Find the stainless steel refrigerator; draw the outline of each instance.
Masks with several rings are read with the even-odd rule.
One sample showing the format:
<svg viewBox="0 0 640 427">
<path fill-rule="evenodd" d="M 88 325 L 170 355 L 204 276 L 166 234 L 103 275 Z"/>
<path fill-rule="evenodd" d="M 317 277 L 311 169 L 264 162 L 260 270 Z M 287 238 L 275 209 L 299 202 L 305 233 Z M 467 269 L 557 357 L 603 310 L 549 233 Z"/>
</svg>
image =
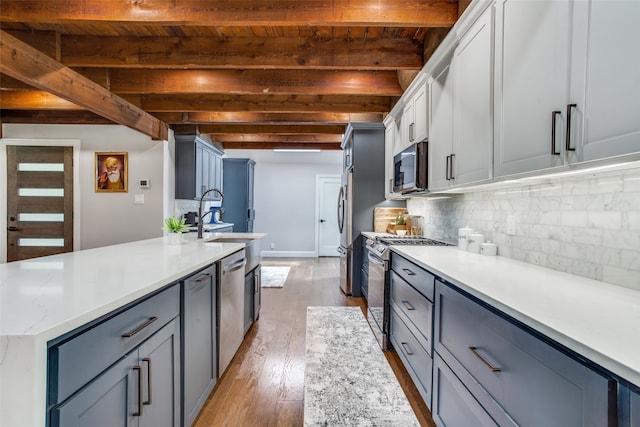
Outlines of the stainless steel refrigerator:
<svg viewBox="0 0 640 427">
<path fill-rule="evenodd" d="M 349 123 L 342 142 L 343 158 L 342 186 L 339 192 L 337 207 L 338 224 L 341 240 L 338 250 L 340 257 L 340 288 L 348 296 L 361 297 L 362 240 L 361 233 L 367 231 L 374 231 L 374 207 L 406 206 L 404 201 L 386 201 L 384 196 L 385 128 L 382 123 Z"/>
</svg>

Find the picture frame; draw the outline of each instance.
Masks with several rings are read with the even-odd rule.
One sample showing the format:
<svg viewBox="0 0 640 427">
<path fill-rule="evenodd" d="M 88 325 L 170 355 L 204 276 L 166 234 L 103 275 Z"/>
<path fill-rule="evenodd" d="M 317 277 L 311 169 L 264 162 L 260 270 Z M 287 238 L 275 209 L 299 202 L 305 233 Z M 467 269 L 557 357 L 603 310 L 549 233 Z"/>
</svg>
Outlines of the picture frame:
<svg viewBox="0 0 640 427">
<path fill-rule="evenodd" d="M 120 192 L 128 192 L 128 152 L 95 152 L 95 193 Z"/>
</svg>

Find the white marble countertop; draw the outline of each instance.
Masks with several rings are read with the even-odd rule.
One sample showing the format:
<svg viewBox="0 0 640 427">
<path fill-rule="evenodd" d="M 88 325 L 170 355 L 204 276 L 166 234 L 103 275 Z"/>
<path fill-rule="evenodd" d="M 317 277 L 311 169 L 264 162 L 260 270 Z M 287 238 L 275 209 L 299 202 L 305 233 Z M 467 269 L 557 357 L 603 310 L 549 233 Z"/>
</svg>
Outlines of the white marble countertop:
<svg viewBox="0 0 640 427">
<path fill-rule="evenodd" d="M 223 228 L 231 227 L 235 224 L 233 223 L 213 223 L 205 222 L 203 225 L 203 230 L 206 231 L 212 231 Z M 190 231 L 197 231 L 197 225 L 188 225 Z"/>
<path fill-rule="evenodd" d="M 438 276 L 475 296 L 633 384 L 640 385 L 640 292 L 634 290 L 557 271 L 499 256 L 487 256 L 465 252 L 453 247 L 415 246 L 392 246 L 392 250 L 415 262 Z"/>
<path fill-rule="evenodd" d="M 205 233 L 202 239 L 197 239 L 195 233 L 184 233 L 182 244 L 171 244 L 168 237 L 158 238 L 10 263 L 0 265 L 0 426 L 40 427 L 45 424 L 46 360 L 47 342 L 118 308 L 153 292 L 244 247 L 243 243 L 217 243 L 211 240 L 217 236 L 262 239 L 265 233 Z"/>
</svg>

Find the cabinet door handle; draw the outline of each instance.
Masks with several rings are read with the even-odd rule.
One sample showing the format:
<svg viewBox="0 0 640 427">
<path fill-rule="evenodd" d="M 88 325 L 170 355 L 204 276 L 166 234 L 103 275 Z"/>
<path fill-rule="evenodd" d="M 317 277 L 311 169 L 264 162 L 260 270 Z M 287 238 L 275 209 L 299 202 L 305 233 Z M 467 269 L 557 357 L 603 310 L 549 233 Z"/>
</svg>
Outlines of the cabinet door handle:
<svg viewBox="0 0 640 427">
<path fill-rule="evenodd" d="M 402 269 L 406 274 L 410 276 L 414 276 L 416 274 L 413 271 L 407 268 L 402 268 Z"/>
<path fill-rule="evenodd" d="M 138 412 L 131 415 L 135 416 L 139 416 L 138 417 L 142 416 L 143 407 L 142 398 L 142 368 L 139 364 L 133 367 L 133 371 L 137 371 L 138 387 Z"/>
<path fill-rule="evenodd" d="M 158 317 L 155 316 L 151 317 L 144 323 L 133 330 L 129 332 L 120 335 L 124 338 L 128 338 L 132 337 L 136 334 L 144 329 L 150 325 L 158 319 Z"/>
<path fill-rule="evenodd" d="M 450 175 L 449 168 L 450 162 L 449 164 L 450 156 L 446 156 L 446 167 L 445 176 L 446 180 L 450 180 Z"/>
<path fill-rule="evenodd" d="M 143 405 L 151 405 L 152 403 L 152 381 L 151 358 L 147 357 L 143 358 L 143 363 L 147 363 L 147 393 L 148 399 L 147 401 L 143 401 Z"/>
<path fill-rule="evenodd" d="M 450 157 L 450 164 L 451 162 L 450 171 L 450 178 L 451 180 L 455 179 L 454 172 L 454 166 L 453 168 L 454 162 L 455 154 L 451 154 Z"/>
<path fill-rule="evenodd" d="M 260 278 L 259 274 L 256 273 L 254 276 L 254 293 L 258 294 L 260 287 Z"/>
<path fill-rule="evenodd" d="M 196 283 L 200 283 L 204 281 L 208 280 L 208 278 L 212 275 L 208 273 L 206 273 L 196 279 L 195 281 Z"/>
<path fill-rule="evenodd" d="M 416 309 L 407 301 L 401 301 L 402 303 L 408 311 L 412 311 Z"/>
<path fill-rule="evenodd" d="M 493 366 L 484 358 L 479 354 L 477 347 L 471 346 L 470 345 L 469 350 L 479 359 L 493 372 L 500 372 L 502 368 L 498 368 Z"/>
<path fill-rule="evenodd" d="M 551 134 L 552 132 L 551 139 L 551 154 L 554 155 L 559 155 L 562 154 L 558 151 L 556 151 L 556 126 L 557 116 L 561 114 L 561 111 L 553 111 L 552 114 L 552 127 Z"/>
<path fill-rule="evenodd" d="M 402 346 L 406 354 L 409 355 L 409 356 L 414 354 L 411 350 L 407 342 L 401 342 L 401 346 Z"/>
<path fill-rule="evenodd" d="M 565 149 L 568 151 L 575 151 L 575 148 L 571 148 L 570 140 L 571 130 L 571 117 L 572 109 L 578 106 L 576 105 L 578 104 L 568 104 L 567 107 L 567 113 L 566 132 Z"/>
<path fill-rule="evenodd" d="M 409 126 L 409 138 L 410 142 L 413 142 L 415 138 L 414 133 L 414 129 L 415 123 L 411 123 Z"/>
</svg>

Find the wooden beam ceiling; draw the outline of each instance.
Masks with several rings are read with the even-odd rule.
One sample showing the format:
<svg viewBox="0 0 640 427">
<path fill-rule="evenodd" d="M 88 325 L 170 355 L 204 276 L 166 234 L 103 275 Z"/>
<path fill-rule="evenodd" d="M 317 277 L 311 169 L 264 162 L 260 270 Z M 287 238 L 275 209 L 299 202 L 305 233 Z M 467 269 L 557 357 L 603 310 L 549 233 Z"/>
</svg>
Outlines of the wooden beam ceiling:
<svg viewBox="0 0 640 427">
<path fill-rule="evenodd" d="M 311 144 L 329 149 L 339 149 L 339 138 L 349 121 L 381 121 L 458 18 L 458 0 L 377 0 L 300 1 L 232 0 L 150 0 L 127 2 L 96 0 L 1 0 L 0 5 L 0 24 L 2 40 L 12 36 L 23 45 L 2 46 L 3 56 L 24 50 L 38 71 L 29 71 L 24 64 L 20 70 L 0 69 L 0 120 L 4 123 L 121 123 L 148 134 L 162 135 L 170 125 L 175 130 L 188 125 L 226 147 L 267 149 Z"/>
</svg>

